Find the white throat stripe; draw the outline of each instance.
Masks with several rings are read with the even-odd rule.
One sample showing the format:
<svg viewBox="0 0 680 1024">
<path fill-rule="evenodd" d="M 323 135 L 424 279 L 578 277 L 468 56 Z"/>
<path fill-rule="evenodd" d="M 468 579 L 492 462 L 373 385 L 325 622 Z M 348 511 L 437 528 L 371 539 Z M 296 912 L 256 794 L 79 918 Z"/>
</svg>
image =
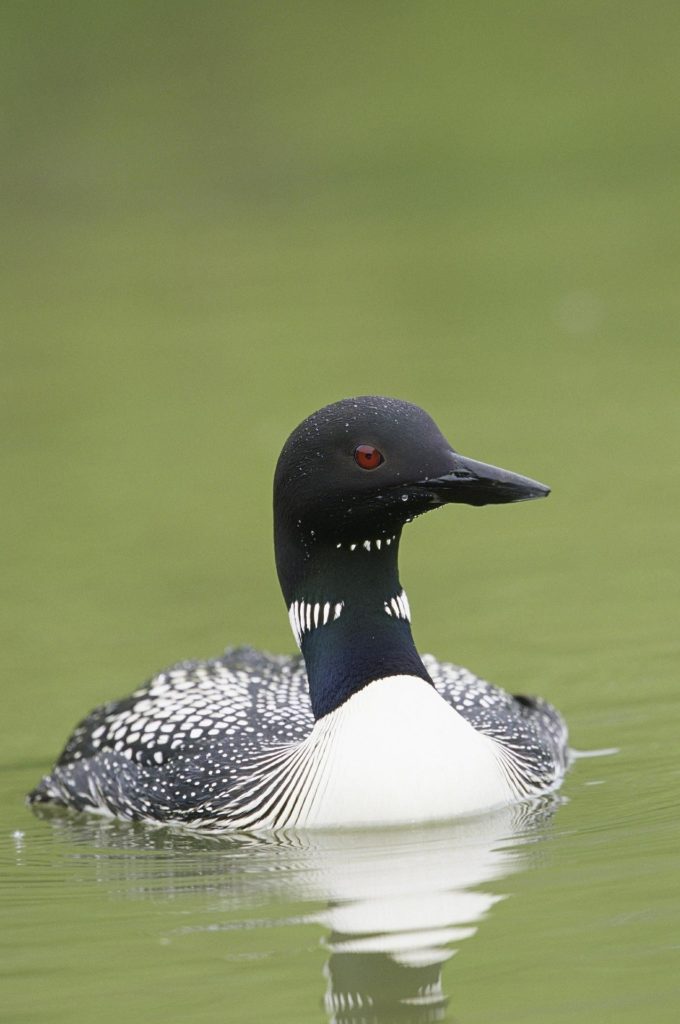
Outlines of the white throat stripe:
<svg viewBox="0 0 680 1024">
<path fill-rule="evenodd" d="M 408 600 L 403 589 L 400 594 L 395 596 L 384 602 L 383 606 L 386 613 L 392 617 L 399 618 L 410 623 L 411 619 L 410 608 Z"/>
<path fill-rule="evenodd" d="M 302 637 L 313 629 L 338 619 L 344 606 L 343 600 L 334 604 L 328 601 L 323 604 L 319 602 L 313 603 L 303 599 L 293 601 L 288 610 L 290 625 L 298 646 L 301 647 Z"/>
</svg>

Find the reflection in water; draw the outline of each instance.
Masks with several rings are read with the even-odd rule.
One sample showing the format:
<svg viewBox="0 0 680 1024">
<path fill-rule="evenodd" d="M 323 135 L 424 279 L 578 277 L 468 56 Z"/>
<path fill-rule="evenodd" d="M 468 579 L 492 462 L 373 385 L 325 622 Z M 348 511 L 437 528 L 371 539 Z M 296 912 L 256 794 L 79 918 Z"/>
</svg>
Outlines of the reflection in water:
<svg viewBox="0 0 680 1024">
<path fill-rule="evenodd" d="M 238 834 L 212 838 L 42 810 L 60 836 L 75 848 L 79 866 L 89 860 L 97 881 L 129 898 L 166 898 L 189 892 L 209 893 L 225 912 L 249 910 L 273 901 L 324 903 L 324 908 L 289 923 L 317 923 L 325 929 L 327 950 L 325 1007 L 331 1024 L 384 1024 L 395 1021 L 423 1024 L 447 1019 L 447 999 L 441 987 L 441 967 L 455 952 L 459 943 L 473 935 L 492 906 L 504 896 L 486 891 L 488 883 L 508 876 L 522 866 L 526 845 L 540 837 L 540 826 L 551 817 L 560 799 L 549 797 L 537 803 L 507 808 L 499 812 L 444 825 L 396 829 L 251 835 Z M 236 926 L 231 922 L 199 926 L 213 931 Z"/>
</svg>

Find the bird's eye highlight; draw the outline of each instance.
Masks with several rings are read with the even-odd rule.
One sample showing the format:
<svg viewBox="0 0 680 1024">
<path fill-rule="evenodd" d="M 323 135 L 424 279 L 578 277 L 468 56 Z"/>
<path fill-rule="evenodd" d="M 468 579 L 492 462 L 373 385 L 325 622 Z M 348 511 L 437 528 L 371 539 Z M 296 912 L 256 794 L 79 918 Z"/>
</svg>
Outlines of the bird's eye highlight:
<svg viewBox="0 0 680 1024">
<path fill-rule="evenodd" d="M 374 446 L 367 444 L 361 444 L 354 450 L 354 458 L 356 462 L 362 469 L 369 470 L 375 469 L 384 462 L 384 458 L 381 452 Z"/>
</svg>

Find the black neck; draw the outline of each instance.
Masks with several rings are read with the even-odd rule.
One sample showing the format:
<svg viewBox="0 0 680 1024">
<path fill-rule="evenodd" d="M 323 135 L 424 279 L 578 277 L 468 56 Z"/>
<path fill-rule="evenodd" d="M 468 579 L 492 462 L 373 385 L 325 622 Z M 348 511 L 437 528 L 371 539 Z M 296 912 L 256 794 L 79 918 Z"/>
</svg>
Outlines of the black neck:
<svg viewBox="0 0 680 1024">
<path fill-rule="evenodd" d="M 301 646 L 307 669 L 312 707 L 316 720 L 336 709 L 352 695 L 374 680 L 392 675 L 405 674 L 431 681 L 416 649 L 406 613 L 407 604 L 395 600 L 402 592 L 398 572 L 398 548 L 400 535 L 387 536 L 328 544 L 311 537 L 296 538 L 277 536 L 276 545 L 280 581 L 288 609 L 295 602 L 303 602 Z M 311 605 L 311 628 L 306 629 L 306 607 Z M 319 605 L 318 625 L 314 627 L 314 608 Z"/>
</svg>

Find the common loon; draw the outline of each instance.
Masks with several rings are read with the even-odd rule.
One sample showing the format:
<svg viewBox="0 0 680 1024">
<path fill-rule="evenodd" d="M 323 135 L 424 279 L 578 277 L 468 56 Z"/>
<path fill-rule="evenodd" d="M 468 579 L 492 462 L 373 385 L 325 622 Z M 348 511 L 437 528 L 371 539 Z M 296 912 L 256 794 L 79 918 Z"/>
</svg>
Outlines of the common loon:
<svg viewBox="0 0 680 1024">
<path fill-rule="evenodd" d="M 309 416 L 287 439 L 277 463 L 274 482 L 274 541 L 278 577 L 301 656 L 275 656 L 246 647 L 234 648 L 214 660 L 183 662 L 157 675 L 130 696 L 98 707 L 76 727 L 51 774 L 44 777 L 28 799 L 122 818 L 209 831 L 377 825 L 440 820 L 491 809 L 556 789 L 568 764 L 567 729 L 559 713 L 542 699 L 511 695 L 456 666 L 419 654 L 412 639 L 409 604 L 398 575 L 398 550 L 403 526 L 416 516 L 447 503 L 496 504 L 544 497 L 550 490 L 536 481 L 464 457 L 452 448 L 429 415 L 415 405 L 392 398 L 370 396 L 338 401 Z"/>
</svg>

